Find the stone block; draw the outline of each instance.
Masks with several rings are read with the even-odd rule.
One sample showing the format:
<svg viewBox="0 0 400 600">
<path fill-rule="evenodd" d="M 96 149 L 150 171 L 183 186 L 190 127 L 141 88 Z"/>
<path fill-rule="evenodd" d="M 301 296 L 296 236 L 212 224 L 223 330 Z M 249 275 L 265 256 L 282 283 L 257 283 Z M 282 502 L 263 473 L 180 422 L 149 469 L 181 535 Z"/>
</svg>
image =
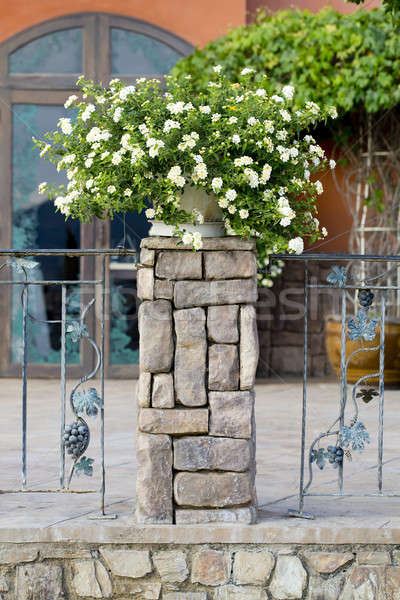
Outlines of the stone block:
<svg viewBox="0 0 400 600">
<path fill-rule="evenodd" d="M 239 340 L 238 321 L 239 305 L 223 305 L 221 306 L 210 306 L 208 309 L 207 322 L 208 338 L 211 342 L 218 343 L 237 343 Z"/>
<path fill-rule="evenodd" d="M 112 596 L 112 583 L 109 574 L 101 562 L 97 560 L 91 561 L 75 561 L 73 564 L 73 572 L 72 585 L 76 595 L 80 597 L 101 598 L 108 598 Z"/>
<path fill-rule="evenodd" d="M 216 523 L 232 523 L 251 524 L 256 522 L 256 509 L 252 506 L 247 507 L 211 509 L 181 509 L 179 508 L 175 510 L 175 520 L 176 524 L 193 524 Z"/>
<path fill-rule="evenodd" d="M 193 557 L 191 578 L 192 582 L 210 586 L 217 586 L 226 584 L 230 578 L 231 562 L 230 554 L 226 552 L 214 550 L 204 550 L 195 553 Z"/>
<path fill-rule="evenodd" d="M 136 435 L 136 456 L 138 465 L 136 483 L 137 498 L 136 509 L 136 518 L 139 523 L 173 523 L 172 490 L 172 446 L 171 439 L 166 435 L 151 435 L 138 433 Z M 148 411 L 153 409 L 141 409 Z"/>
<path fill-rule="evenodd" d="M 255 239 L 246 240 L 240 239 L 236 237 L 203 238 L 203 250 L 208 250 L 212 251 L 221 250 L 255 250 Z M 142 239 L 140 247 L 159 250 L 184 250 L 187 252 L 193 252 L 192 247 L 190 246 L 182 247 L 180 240 L 175 237 L 157 236 L 152 236 L 147 238 Z"/>
<path fill-rule="evenodd" d="M 177 309 L 197 306 L 207 306 L 233 304 L 254 304 L 257 300 L 257 283 L 255 279 L 242 279 L 211 281 L 177 281 L 174 288 L 174 301 Z"/>
<path fill-rule="evenodd" d="M 92 557 L 90 550 L 86 547 L 81 547 L 76 543 L 69 545 L 63 546 L 56 542 L 45 545 L 41 544 L 40 549 L 40 560 L 47 559 L 91 559 Z"/>
<path fill-rule="evenodd" d="M 137 389 L 137 402 L 139 407 L 151 407 L 151 373 L 143 372 L 139 376 L 136 389 Z"/>
<path fill-rule="evenodd" d="M 357 560 L 359 564 L 380 565 L 390 565 L 391 561 L 390 552 L 386 551 L 359 550 L 357 553 Z"/>
<path fill-rule="evenodd" d="M 140 251 L 140 263 L 141 265 L 150 267 L 154 266 L 155 258 L 155 250 L 147 249 L 149 248 L 142 248 Z"/>
<path fill-rule="evenodd" d="M 307 551 L 303 553 L 304 560 L 310 568 L 317 572 L 325 574 L 333 573 L 340 568 L 354 560 L 354 554 L 350 552 L 319 552 Z"/>
<path fill-rule="evenodd" d="M 120 550 L 103 547 L 100 548 L 100 552 L 111 571 L 113 575 L 131 578 L 140 578 L 152 572 L 152 566 L 150 558 L 150 552 L 147 550 L 134 550 L 126 549 Z"/>
<path fill-rule="evenodd" d="M 240 389 L 245 390 L 252 389 L 255 383 L 255 379 L 259 357 L 259 347 L 257 322 L 255 306 L 247 305 L 241 307 L 240 312 Z"/>
<path fill-rule="evenodd" d="M 162 299 L 173 300 L 173 295 L 174 285 L 172 281 L 166 280 L 156 279 L 154 283 L 154 297 L 157 299 Z"/>
<path fill-rule="evenodd" d="M 235 553 L 233 569 L 233 579 L 234 583 L 241 585 L 251 584 L 256 585 L 266 585 L 267 582 L 271 574 L 274 564 L 274 557 L 272 553 L 267 551 L 257 552 L 239 551 Z"/>
<path fill-rule="evenodd" d="M 5 592 L 9 591 L 9 587 L 7 579 L 1 573 L 0 576 L 0 592 Z"/>
<path fill-rule="evenodd" d="M 238 392 L 210 392 L 209 396 L 210 412 L 210 425 L 209 432 L 211 436 L 239 438 L 251 438 L 253 433 L 252 429 L 254 406 L 254 393 L 247 391 L 242 391 Z"/>
<path fill-rule="evenodd" d="M 163 434 L 178 435 L 198 433 L 208 433 L 208 409 L 176 409 L 172 410 L 168 409 L 148 409 L 144 408 L 139 411 L 139 429 L 144 432 L 156 434 Z"/>
<path fill-rule="evenodd" d="M 386 579 L 385 600 L 400 600 L 400 568 L 393 566 L 388 566 L 386 572 Z"/>
<path fill-rule="evenodd" d="M 187 591 L 185 592 L 169 592 L 163 594 L 163 600 L 207 600 L 207 592 L 191 592 Z"/>
<path fill-rule="evenodd" d="M 268 597 L 266 593 L 263 589 L 252 586 L 244 586 L 228 585 L 219 587 L 214 596 L 214 600 L 268 600 Z"/>
<path fill-rule="evenodd" d="M 214 470 L 233 471 L 247 471 L 250 467 L 252 453 L 249 440 L 206 436 L 195 436 L 193 437 L 183 437 L 174 440 L 174 469 L 182 471 Z"/>
<path fill-rule="evenodd" d="M 185 552 L 174 550 L 166 550 L 153 553 L 153 561 L 162 582 L 169 583 L 176 583 L 185 581 L 189 574 Z"/>
<path fill-rule="evenodd" d="M 144 300 L 153 300 L 154 294 L 154 275 L 153 268 L 138 268 L 137 273 L 137 295 L 139 299 Z"/>
<path fill-rule="evenodd" d="M 270 590 L 275 600 L 297 599 L 301 599 L 307 583 L 307 574 L 300 560 L 297 556 L 278 556 L 272 580 L 270 586 Z"/>
<path fill-rule="evenodd" d="M 171 303 L 165 300 L 161 299 L 152 302 L 146 301 L 141 304 L 138 317 L 140 340 L 139 346 L 140 360 L 140 370 L 147 372 L 169 372 L 172 366 L 174 347 L 172 331 L 172 316 Z"/>
<path fill-rule="evenodd" d="M 154 374 L 152 396 L 152 407 L 157 408 L 173 408 L 175 403 L 174 400 L 174 391 L 173 378 L 172 373 L 164 374 L 166 373 Z"/>
<path fill-rule="evenodd" d="M 180 310 L 174 312 L 176 340 L 175 365 L 174 369 L 175 389 L 176 397 L 177 401 L 185 406 L 201 406 L 206 404 L 207 398 L 205 383 L 207 350 L 206 329 L 205 325 L 206 321 L 205 312 L 202 308 L 194 308 L 190 309 Z"/>
<path fill-rule="evenodd" d="M 159 600 L 161 593 L 161 583 L 153 581 L 142 581 L 115 579 L 114 584 L 114 593 L 116 594 L 115 598 L 119 598 L 126 600 L 133 598 L 137 600 Z"/>
<path fill-rule="evenodd" d="M 65 598 L 63 587 L 63 569 L 59 564 L 37 563 L 26 565 L 18 565 L 16 571 L 16 587 L 15 591 L 17 600 L 64 600 Z"/>
<path fill-rule="evenodd" d="M 164 251 L 160 252 L 157 258 L 156 269 L 156 276 L 160 278 L 176 280 L 185 279 L 202 279 L 202 252 L 191 252 L 176 250 L 174 251 Z"/>
<path fill-rule="evenodd" d="M 253 488 L 252 476 L 249 472 L 244 473 L 218 472 L 198 472 L 194 473 L 190 472 L 180 472 L 176 474 L 174 482 L 174 495 L 176 503 L 180 506 L 201 507 L 207 507 L 214 508 L 239 505 L 248 503 L 252 500 Z"/>
<path fill-rule="evenodd" d="M 36 560 L 38 556 L 38 548 L 33 547 L 20 544 L 9 544 L 11 545 L 2 546 L 0 549 L 0 565 L 15 564 L 26 562 L 31 562 Z"/>
<path fill-rule="evenodd" d="M 204 252 L 205 272 L 205 278 L 208 280 L 246 278 L 256 277 L 256 260 L 253 252 L 247 251 L 219 251 L 215 252 Z"/>
<path fill-rule="evenodd" d="M 385 594 L 385 567 L 361 566 L 355 566 L 349 573 L 339 597 L 339 600 L 390 600 L 399 600 L 400 596 Z M 388 566 L 386 576 L 386 592 L 390 587 L 390 571 L 391 567 Z M 397 580 L 396 585 L 400 583 L 400 580 Z"/>
<path fill-rule="evenodd" d="M 236 346 L 227 344 L 214 344 L 209 347 L 209 363 L 208 386 L 209 390 L 224 391 L 237 390 L 239 385 L 239 364 L 238 351 Z"/>
<path fill-rule="evenodd" d="M 334 577 L 330 577 L 329 579 L 323 579 L 319 576 L 311 575 L 309 581 L 308 592 L 306 598 L 308 600 L 338 600 L 340 592 L 343 586 L 344 576 L 341 574 Z"/>
</svg>

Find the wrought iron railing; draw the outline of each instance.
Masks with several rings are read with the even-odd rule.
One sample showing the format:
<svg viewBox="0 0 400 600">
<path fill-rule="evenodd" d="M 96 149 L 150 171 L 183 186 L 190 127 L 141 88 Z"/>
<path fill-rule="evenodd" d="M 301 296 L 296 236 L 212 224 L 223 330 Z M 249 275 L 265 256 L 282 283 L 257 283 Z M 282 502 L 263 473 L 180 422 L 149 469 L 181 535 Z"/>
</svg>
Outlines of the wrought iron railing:
<svg viewBox="0 0 400 600">
<path fill-rule="evenodd" d="M 85 417 L 99 416 L 100 458 L 100 490 L 84 490 L 86 492 L 100 492 L 100 515 L 93 518 L 115 518 L 115 515 L 105 514 L 105 500 L 106 482 L 104 424 L 105 411 L 104 382 L 105 310 L 106 278 L 106 258 L 112 256 L 122 256 L 135 262 L 136 251 L 125 249 L 95 250 L 0 250 L 0 266 L 1 276 L 9 269 L 12 276 L 8 278 L 0 278 L 1 286 L 8 285 L 21 289 L 20 299 L 22 307 L 22 341 L 21 364 L 22 384 L 21 397 L 21 485 L 18 489 L 0 490 L 0 493 L 31 492 L 51 492 L 80 493 L 84 491 L 71 488 L 71 482 L 74 474 L 93 475 L 93 460 L 89 455 L 91 434 L 89 425 Z M 60 413 L 59 426 L 60 430 L 59 453 L 59 484 L 54 490 L 29 489 L 27 460 L 28 400 L 28 360 L 29 338 L 28 325 L 31 321 L 60 326 Z M 100 277 L 91 279 L 34 279 L 35 270 L 39 263 L 34 260 L 40 257 L 54 257 L 57 256 L 82 258 L 87 257 L 100 257 Z M 87 374 L 83 374 L 73 387 L 69 397 L 69 410 L 67 402 L 67 354 L 66 350 L 68 337 L 72 344 L 88 344 L 94 354 L 94 365 Z M 61 290 L 61 313 L 59 319 L 40 319 L 30 312 L 30 290 L 35 286 L 55 286 Z M 92 286 L 95 295 L 80 309 L 80 314 L 71 317 L 67 312 L 67 290 L 82 285 Z M 96 313 L 99 324 L 99 338 L 96 342 L 96 334 L 90 331 L 87 322 L 88 313 L 93 310 L 96 303 L 100 304 Z M 87 390 L 85 384 L 90 381 L 92 386 Z M 68 459 L 71 464 L 67 470 Z"/>
<path fill-rule="evenodd" d="M 400 256 L 345 255 L 304 254 L 300 255 L 277 255 L 272 258 L 286 261 L 294 260 L 304 264 L 304 304 L 303 389 L 301 431 L 301 445 L 298 507 L 288 512 L 293 517 L 313 518 L 312 514 L 304 511 L 305 499 L 310 496 L 333 497 L 353 496 L 388 497 L 400 497 L 399 493 L 385 492 L 383 479 L 385 358 L 385 326 L 387 322 L 387 304 L 388 294 L 400 292 L 400 285 L 391 283 L 393 272 L 397 272 L 400 265 Z M 313 439 L 307 436 L 308 417 L 309 341 L 309 321 L 310 293 L 322 289 L 326 294 L 339 289 L 340 301 L 340 377 L 337 412 L 330 423 Z M 346 469 L 346 460 L 363 451 L 370 442 L 370 435 L 360 417 L 360 402 L 368 403 L 375 399 L 378 404 L 376 482 L 376 489 L 363 491 L 359 493 L 346 493 L 344 486 Z M 379 356 L 379 366 L 375 371 L 359 377 L 349 392 L 348 373 L 352 361 L 360 353 L 376 352 Z M 313 492 L 313 485 L 317 479 L 316 472 L 327 467 L 337 469 L 337 490 L 330 492 Z M 383 268 L 378 276 L 361 280 L 352 279 L 350 265 L 372 262 L 379 263 Z M 325 281 L 318 281 L 310 277 L 310 266 L 314 263 L 322 264 L 333 263 Z M 359 346 L 349 351 L 345 348 L 349 340 Z M 359 306 L 354 310 L 354 295 Z M 367 385 L 375 381 L 378 385 Z"/>
</svg>

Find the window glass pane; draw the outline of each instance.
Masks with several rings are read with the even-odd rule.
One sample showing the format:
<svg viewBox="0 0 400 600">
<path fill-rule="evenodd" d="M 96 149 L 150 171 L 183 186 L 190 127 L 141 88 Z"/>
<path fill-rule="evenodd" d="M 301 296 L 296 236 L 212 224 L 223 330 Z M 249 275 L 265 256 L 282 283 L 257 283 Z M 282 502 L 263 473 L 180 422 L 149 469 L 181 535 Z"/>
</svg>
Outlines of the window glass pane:
<svg viewBox="0 0 400 600">
<path fill-rule="evenodd" d="M 57 74 L 70 73 L 82 73 L 82 29 L 77 28 L 55 32 L 41 37 L 15 50 L 9 57 L 9 74 L 24 73 L 53 73 Z"/>
<path fill-rule="evenodd" d="M 79 222 L 75 220 L 66 221 L 63 215 L 55 212 L 53 202 L 38 193 L 37 186 L 42 180 L 59 184 L 65 182 L 65 175 L 56 172 L 55 166 L 41 158 L 37 149 L 33 149 L 32 136 L 42 137 L 44 132 L 56 127 L 58 119 L 63 116 L 71 116 L 71 111 L 67 112 L 62 106 L 21 104 L 15 104 L 13 108 L 12 197 L 13 204 L 12 247 L 17 249 L 36 248 L 40 249 L 63 248 L 80 248 L 80 229 Z M 60 325 L 42 323 L 37 321 L 60 319 L 61 297 L 60 286 L 29 286 L 29 312 L 36 320 L 29 319 L 28 361 L 35 363 L 58 363 L 60 346 Z M 48 280 L 52 279 L 73 280 L 79 279 L 79 259 L 60 256 L 34 258 L 40 264 L 30 273 L 33 279 Z M 22 315 L 20 297 L 21 290 L 19 286 L 13 286 L 12 321 L 12 362 L 20 362 L 22 347 Z M 79 291 L 75 285 L 70 285 L 68 291 L 68 316 L 73 319 L 79 309 Z M 74 344 L 67 337 L 67 360 L 74 363 L 79 362 L 79 344 Z M 22 276 L 15 274 L 15 278 Z"/>
<path fill-rule="evenodd" d="M 136 271 L 132 266 L 132 259 L 128 258 L 115 256 L 110 259 L 110 285 L 111 289 L 110 298 L 110 364 L 114 365 L 121 364 L 137 364 L 139 356 L 139 342 L 137 313 L 138 307 L 136 288 Z M 149 222 L 143 213 L 132 212 L 125 215 L 125 224 L 123 215 L 119 214 L 115 215 L 110 227 L 110 240 L 112 249 L 121 245 L 139 252 L 141 239 L 147 236 L 150 226 Z"/>
<path fill-rule="evenodd" d="M 128 75 L 160 75 L 168 73 L 175 64 L 182 56 L 165 44 L 147 36 L 122 29 L 111 28 L 111 71 L 113 75 L 123 74 Z"/>
</svg>

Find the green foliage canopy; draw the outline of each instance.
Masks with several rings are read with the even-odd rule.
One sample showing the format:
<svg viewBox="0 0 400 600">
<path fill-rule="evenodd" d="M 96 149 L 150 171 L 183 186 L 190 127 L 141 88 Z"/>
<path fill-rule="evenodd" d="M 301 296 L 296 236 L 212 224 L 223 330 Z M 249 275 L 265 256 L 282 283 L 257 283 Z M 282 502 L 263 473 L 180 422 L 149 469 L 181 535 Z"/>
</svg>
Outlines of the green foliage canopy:
<svg viewBox="0 0 400 600">
<path fill-rule="evenodd" d="M 208 44 L 177 63 L 172 72 L 176 74 L 190 73 L 198 90 L 207 85 L 213 65 L 222 64 L 225 74 L 233 80 L 243 67 L 253 67 L 261 80 L 264 72 L 268 75 L 272 86 L 294 85 L 296 89 L 296 101 L 312 100 L 322 106 L 335 105 L 341 115 L 351 112 L 365 110 L 369 113 L 391 108 L 400 102 L 400 34 L 382 7 L 368 11 L 361 9 L 352 14 L 342 14 L 327 7 L 317 14 L 299 10 L 286 10 L 270 15 L 260 14 L 256 23 L 230 30 L 228 34 Z"/>
</svg>

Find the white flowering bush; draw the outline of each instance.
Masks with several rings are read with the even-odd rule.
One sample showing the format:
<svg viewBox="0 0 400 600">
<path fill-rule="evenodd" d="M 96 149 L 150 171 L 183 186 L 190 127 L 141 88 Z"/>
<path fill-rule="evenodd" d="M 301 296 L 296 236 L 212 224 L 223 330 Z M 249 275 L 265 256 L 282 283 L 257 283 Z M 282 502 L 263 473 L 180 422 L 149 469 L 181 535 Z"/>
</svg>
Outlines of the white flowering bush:
<svg viewBox="0 0 400 600">
<path fill-rule="evenodd" d="M 285 85 L 279 94 L 269 92 L 266 77 L 262 86 L 254 81 L 254 71 L 249 68 L 242 69 L 238 83 L 231 84 L 216 65 L 206 92 L 193 92 L 190 76 L 177 79 L 167 76 L 165 89 L 155 80 L 138 79 L 135 86 L 126 86 L 118 79 L 111 80 L 108 89 L 81 78 L 77 81 L 83 97 L 70 96 L 64 105 L 75 109 L 75 118 L 60 118 L 57 131 L 48 133 L 43 140 L 35 140 L 42 156 L 55 163 L 58 170 L 66 169 L 69 185 L 56 188 L 43 181 L 39 190 L 53 197 L 56 208 L 66 216 L 88 221 L 95 216 L 103 219 L 112 218 L 116 212 L 145 210 L 147 216 L 175 226 L 184 243 L 198 249 L 202 247 L 201 235 L 185 232 L 185 223 L 201 223 L 204 217 L 196 210 L 189 214 L 180 206 L 184 187 L 190 185 L 214 194 L 222 211 L 227 234 L 256 238 L 261 260 L 271 251 L 302 253 L 305 237 L 312 242 L 327 234 L 316 218 L 316 198 L 324 189 L 312 175 L 328 166 L 323 150 L 307 131 L 316 124 L 336 115 L 335 107 L 320 107 L 312 102 L 293 108 L 294 87 Z"/>
</svg>

